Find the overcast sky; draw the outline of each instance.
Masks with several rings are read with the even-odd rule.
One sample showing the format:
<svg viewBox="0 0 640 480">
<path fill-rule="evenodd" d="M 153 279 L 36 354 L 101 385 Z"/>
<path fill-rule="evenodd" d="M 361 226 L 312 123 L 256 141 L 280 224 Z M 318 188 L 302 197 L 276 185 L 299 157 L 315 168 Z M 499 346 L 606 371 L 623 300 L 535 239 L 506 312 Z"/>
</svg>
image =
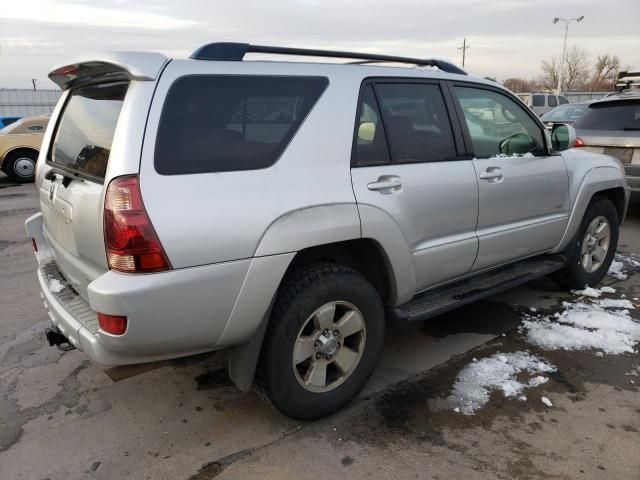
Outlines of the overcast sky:
<svg viewBox="0 0 640 480">
<path fill-rule="evenodd" d="M 159 51 L 173 57 L 185 57 L 202 44 L 214 41 L 233 41 L 303 47 L 354 50 L 412 56 L 445 58 L 461 65 L 461 53 L 457 49 L 465 36 L 471 47 L 467 52 L 466 70 L 477 75 L 495 77 L 500 80 L 514 76 L 529 78 L 538 75 L 541 61 L 561 52 L 564 27 L 552 23 L 552 18 L 586 16 L 583 22 L 570 25 L 568 45 L 579 45 L 588 51 L 592 59 L 599 53 L 610 53 L 620 56 L 623 65 L 640 66 L 640 0 L 267 0 L 263 1 L 239 0 L 0 0 L 0 88 L 30 87 L 31 78 L 37 78 L 39 88 L 56 88 L 46 77 L 51 67 L 92 51 L 133 50 Z"/>
</svg>

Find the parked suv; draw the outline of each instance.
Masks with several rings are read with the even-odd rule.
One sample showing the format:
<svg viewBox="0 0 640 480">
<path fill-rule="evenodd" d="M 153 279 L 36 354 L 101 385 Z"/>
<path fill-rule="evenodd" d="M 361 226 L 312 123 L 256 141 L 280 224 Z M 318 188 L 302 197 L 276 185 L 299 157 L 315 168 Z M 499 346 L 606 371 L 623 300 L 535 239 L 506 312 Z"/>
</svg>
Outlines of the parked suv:
<svg viewBox="0 0 640 480">
<path fill-rule="evenodd" d="M 569 100 L 565 97 L 561 95 L 556 95 L 552 93 L 538 92 L 532 92 L 530 93 L 520 93 L 516 95 L 530 108 L 539 116 L 541 116 L 559 105 L 563 105 L 569 103 Z"/>
<path fill-rule="evenodd" d="M 403 323 L 420 321 L 537 277 L 552 273 L 568 287 L 582 287 L 599 283 L 612 261 L 629 197 L 623 171 L 615 158 L 569 149 L 576 140 L 571 126 L 557 125 L 552 133 L 509 91 L 442 61 L 351 53 L 232 44 L 208 44 L 185 60 L 170 60 L 156 53 L 125 53 L 84 60 L 54 70 L 49 77 L 64 90 L 45 135 L 35 178 L 41 211 L 27 220 L 25 229 L 34 240 L 42 295 L 53 326 L 46 334 L 51 344 L 81 349 L 101 365 L 143 363 L 229 347 L 229 376 L 243 392 L 255 384 L 281 412 L 299 419 L 319 418 L 345 406 L 364 386 L 380 356 L 387 318 Z M 360 60 L 359 64 L 246 61 L 244 55 L 253 52 Z"/>
<path fill-rule="evenodd" d="M 579 145 L 592 152 L 608 154 L 617 158 L 625 168 L 628 183 L 634 192 L 640 192 L 640 89 L 630 89 L 618 94 L 590 103 L 582 118 L 575 123 Z"/>
</svg>

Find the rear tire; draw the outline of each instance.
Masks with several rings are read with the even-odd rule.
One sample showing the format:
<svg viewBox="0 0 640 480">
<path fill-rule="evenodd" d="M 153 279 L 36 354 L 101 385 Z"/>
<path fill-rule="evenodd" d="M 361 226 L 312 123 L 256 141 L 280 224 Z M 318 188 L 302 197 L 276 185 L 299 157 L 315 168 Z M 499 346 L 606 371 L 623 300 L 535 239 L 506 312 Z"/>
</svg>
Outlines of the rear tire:
<svg viewBox="0 0 640 480">
<path fill-rule="evenodd" d="M 13 181 L 17 183 L 26 183 L 33 182 L 35 177 L 35 169 L 38 156 L 38 152 L 28 151 L 19 151 L 17 152 L 12 152 L 5 157 L 3 164 L 3 170 L 9 177 Z"/>
<path fill-rule="evenodd" d="M 323 262 L 304 267 L 287 275 L 278 293 L 260 356 L 256 378 L 256 388 L 283 414 L 299 420 L 311 420 L 321 418 L 337 411 L 349 403 L 365 385 L 377 364 L 383 347 L 385 327 L 384 309 L 380 297 L 371 283 L 358 272 L 340 265 Z"/>
<path fill-rule="evenodd" d="M 574 289 L 597 285 L 606 274 L 613 260 L 617 248 L 619 233 L 619 219 L 617 211 L 614 205 L 608 198 L 596 196 L 592 200 L 584 216 L 579 229 L 570 247 L 566 250 L 567 260 L 567 265 L 556 278 L 566 287 Z"/>
</svg>

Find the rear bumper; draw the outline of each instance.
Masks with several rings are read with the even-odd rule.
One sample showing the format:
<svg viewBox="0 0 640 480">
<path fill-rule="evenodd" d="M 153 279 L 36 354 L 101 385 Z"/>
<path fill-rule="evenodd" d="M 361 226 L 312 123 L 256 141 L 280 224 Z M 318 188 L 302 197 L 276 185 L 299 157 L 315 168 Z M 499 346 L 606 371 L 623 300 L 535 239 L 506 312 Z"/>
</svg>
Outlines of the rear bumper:
<svg viewBox="0 0 640 480">
<path fill-rule="evenodd" d="M 87 288 L 87 299 L 83 298 L 67 285 L 61 292 L 51 292 L 50 280 L 55 277 L 64 283 L 65 277 L 58 271 L 54 255 L 42 233 L 42 215 L 37 213 L 26 221 L 27 234 L 37 241 L 38 279 L 45 308 L 52 322 L 68 339 L 71 344 L 83 351 L 96 362 L 103 365 L 123 365 L 147 362 L 179 357 L 216 349 L 219 340 L 227 327 L 251 264 L 251 259 L 150 274 L 125 274 L 109 271 L 95 279 Z M 116 337 L 99 329 L 96 312 L 114 315 L 125 315 L 128 319 L 127 331 L 122 335 Z"/>
<path fill-rule="evenodd" d="M 640 192 L 640 177 L 638 177 L 626 176 L 627 183 L 629 187 L 632 192 Z"/>
<path fill-rule="evenodd" d="M 631 190 L 635 192 L 640 192 L 640 165 L 625 165 L 625 170 L 627 183 Z"/>
</svg>

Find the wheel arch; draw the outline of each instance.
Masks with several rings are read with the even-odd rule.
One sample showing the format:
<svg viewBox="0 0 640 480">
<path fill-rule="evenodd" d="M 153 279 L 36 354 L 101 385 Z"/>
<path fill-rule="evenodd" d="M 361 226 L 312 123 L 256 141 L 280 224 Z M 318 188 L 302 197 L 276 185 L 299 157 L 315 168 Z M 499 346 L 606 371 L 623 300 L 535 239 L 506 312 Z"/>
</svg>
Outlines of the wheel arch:
<svg viewBox="0 0 640 480">
<path fill-rule="evenodd" d="M 558 253 L 564 251 L 576 234 L 589 205 L 596 196 L 600 196 L 610 199 L 614 205 L 618 214 L 621 223 L 624 219 L 629 200 L 629 191 L 625 184 L 619 168 L 608 166 L 604 166 L 594 168 L 586 172 L 577 190 L 566 229 L 562 238 L 558 244 L 552 251 L 552 253 Z"/>
<path fill-rule="evenodd" d="M 359 238 L 306 247 L 295 253 L 256 258 L 253 262 L 228 323 L 243 322 L 241 335 L 236 324 L 221 336 L 221 344 L 234 345 L 228 356 L 228 372 L 233 383 L 243 392 L 249 391 L 254 381 L 257 363 L 263 343 L 265 334 L 271 315 L 271 309 L 276 296 L 287 276 L 292 272 L 304 266 L 322 261 L 328 261 L 349 267 L 357 271 L 370 281 L 384 301 L 395 291 L 393 274 L 391 272 L 391 265 L 381 245 L 371 238 Z M 246 303 L 249 296 L 263 298 L 262 307 L 255 302 Z M 277 281 L 277 288 L 265 287 L 264 281 L 272 284 Z M 235 344 L 240 337 L 246 338 L 243 343 Z M 252 274 L 254 270 L 256 278 L 265 277 L 257 281 Z"/>
</svg>

